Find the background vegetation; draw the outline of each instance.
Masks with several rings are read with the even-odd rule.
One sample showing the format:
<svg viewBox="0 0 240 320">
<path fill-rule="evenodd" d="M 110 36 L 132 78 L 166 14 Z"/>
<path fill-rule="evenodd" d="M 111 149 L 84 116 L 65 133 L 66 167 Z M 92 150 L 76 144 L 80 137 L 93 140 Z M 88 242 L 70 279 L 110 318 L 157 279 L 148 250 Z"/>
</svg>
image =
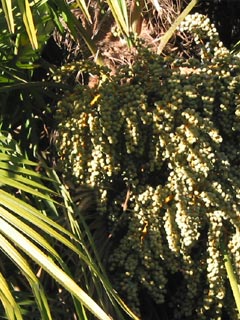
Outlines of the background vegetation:
<svg viewBox="0 0 240 320">
<path fill-rule="evenodd" d="M 224 1 L 197 2 L 176 0 L 152 1 L 69 1 L 59 0 L 13 1 L 1 0 L 0 15 L 0 108 L 1 112 L 0 167 L 0 223 L 1 249 L 0 280 L 1 316 L 10 319 L 89 319 L 93 318 L 106 319 L 174 319 L 237 319 L 239 304 L 239 204 L 239 80 L 239 3 Z M 200 150 L 196 157 L 210 173 L 206 178 L 212 180 L 203 198 L 198 179 L 185 188 L 182 182 L 189 178 L 179 174 L 178 168 L 192 167 L 186 158 L 191 139 L 203 147 L 210 147 L 200 161 Z M 189 130 L 183 114 L 189 119 L 201 119 L 192 125 L 181 160 L 173 156 L 169 158 L 165 149 L 150 150 L 157 142 L 157 136 L 164 136 L 163 132 L 171 132 L 162 139 L 176 151 L 177 140 L 187 132 L 180 132 L 181 125 Z M 190 20 L 178 27 L 190 10 L 208 15 L 220 34 L 220 39 L 208 22 L 202 32 L 197 18 L 195 28 L 200 30 L 198 35 Z M 178 216 L 178 206 L 184 196 L 193 204 L 184 211 L 190 216 L 183 221 Z M 163 127 L 152 130 L 160 120 L 150 121 L 162 105 L 168 106 L 170 115 L 159 113 Z M 224 266 L 224 257 L 229 259 L 235 291 L 233 297 Z M 178 282 L 187 294 L 183 305 L 174 294 Z M 196 222 L 190 219 L 191 212 L 196 212 L 200 205 L 204 210 L 195 214 L 204 214 L 207 219 Z M 101 137 L 105 148 L 109 142 L 109 147 L 98 158 L 96 137 Z M 166 173 L 174 172 L 180 178 L 168 186 Z M 205 122 L 210 123 L 213 136 L 206 140 Z M 111 141 L 120 136 L 124 132 L 125 136 L 117 148 Z M 216 256 L 217 265 L 212 270 L 209 258 L 212 254 Z M 151 167 L 149 152 L 157 152 L 158 156 Z M 190 234 L 190 240 L 180 231 L 196 229 L 196 234 Z M 160 213 L 171 218 L 167 223 L 156 218 Z M 164 263 L 154 256 L 161 246 Z M 100 172 L 106 171 L 106 165 L 110 171 L 105 178 L 98 177 Z M 155 279 L 143 279 L 143 269 Z M 201 87 L 198 92 L 193 90 L 192 82 Z M 137 250 L 127 249 L 133 240 Z M 215 299 L 214 295 L 220 287 L 222 295 Z M 149 257 L 149 269 L 143 262 L 145 257 Z M 202 272 L 192 275 L 198 264 Z M 122 125 L 112 132 L 112 123 Z M 213 85 L 213 92 L 208 91 L 209 80 Z M 192 195 L 190 187 L 200 194 Z M 217 186 L 213 174 L 219 177 Z M 160 189 L 156 176 L 160 176 Z M 79 159 L 79 151 L 76 147 L 85 158 Z M 229 50 L 222 47 L 221 40 Z M 161 188 L 161 195 L 155 195 Z M 213 151 L 214 157 L 209 163 Z"/>
</svg>

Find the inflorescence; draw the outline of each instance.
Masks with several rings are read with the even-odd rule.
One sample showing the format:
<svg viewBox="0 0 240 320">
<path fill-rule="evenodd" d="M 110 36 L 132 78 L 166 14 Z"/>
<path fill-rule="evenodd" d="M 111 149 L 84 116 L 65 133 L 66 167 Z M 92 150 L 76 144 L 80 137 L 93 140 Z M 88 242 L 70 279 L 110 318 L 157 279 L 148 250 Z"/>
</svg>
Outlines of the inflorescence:
<svg viewBox="0 0 240 320">
<path fill-rule="evenodd" d="M 139 311 L 139 292 L 145 290 L 156 304 L 166 303 L 172 311 L 172 319 L 221 319 L 228 282 L 223 260 L 223 247 L 229 253 L 236 277 L 240 281 L 240 104 L 240 58 L 229 53 L 219 40 L 216 30 L 204 16 L 196 14 L 187 18 L 178 30 L 191 33 L 198 49 L 198 56 L 186 59 L 159 56 L 146 49 L 140 48 L 132 66 L 120 66 L 116 74 L 112 75 L 105 69 L 81 62 L 63 67 L 58 76 L 61 80 L 73 69 L 98 74 L 101 85 L 93 87 L 86 85 L 77 85 L 59 102 L 57 116 L 59 134 L 56 143 L 64 175 L 79 184 L 88 184 L 99 191 L 99 213 L 108 218 L 109 233 L 114 245 L 108 261 L 116 287 L 134 310 Z M 171 278 L 177 275 L 178 282 L 171 288 Z M 227 311 L 235 320 L 236 312 L 233 307 Z"/>
</svg>

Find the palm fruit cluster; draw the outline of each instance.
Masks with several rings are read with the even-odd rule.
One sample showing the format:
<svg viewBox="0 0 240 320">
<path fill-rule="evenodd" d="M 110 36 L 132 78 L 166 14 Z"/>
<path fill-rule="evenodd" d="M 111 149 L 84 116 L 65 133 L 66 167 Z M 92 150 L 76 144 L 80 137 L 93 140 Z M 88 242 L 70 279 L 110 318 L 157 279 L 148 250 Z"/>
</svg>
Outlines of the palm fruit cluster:
<svg viewBox="0 0 240 320">
<path fill-rule="evenodd" d="M 140 313 L 139 293 L 144 292 L 158 305 L 164 304 L 171 319 L 221 319 L 227 315 L 232 319 L 237 319 L 237 313 L 233 301 L 224 264 L 223 253 L 227 249 L 238 283 L 240 282 L 240 90 L 240 58 L 231 54 L 220 42 L 216 30 L 205 16 L 195 15 L 188 17 L 180 27 L 180 31 L 192 34 L 197 50 L 196 57 L 185 59 L 174 56 L 159 56 L 144 48 L 139 48 L 133 64 L 120 66 L 115 75 L 88 62 L 87 67 L 82 62 L 66 66 L 57 75 L 62 82 L 73 72 L 81 72 L 87 69 L 89 73 L 98 74 L 101 84 L 91 88 L 87 85 L 77 84 L 59 103 L 56 117 L 58 134 L 56 145 L 64 176 L 77 184 L 86 184 L 98 190 L 98 214 L 107 218 L 109 238 L 112 248 L 108 258 L 109 272 L 118 291 L 136 312 Z"/>
</svg>

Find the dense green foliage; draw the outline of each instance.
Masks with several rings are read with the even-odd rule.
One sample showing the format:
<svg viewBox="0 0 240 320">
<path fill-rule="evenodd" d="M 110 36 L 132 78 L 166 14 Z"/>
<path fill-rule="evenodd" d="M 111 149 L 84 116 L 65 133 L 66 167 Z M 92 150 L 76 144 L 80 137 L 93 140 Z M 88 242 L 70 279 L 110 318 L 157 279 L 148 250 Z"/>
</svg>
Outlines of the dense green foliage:
<svg viewBox="0 0 240 320">
<path fill-rule="evenodd" d="M 55 77 L 62 82 L 86 72 L 97 75 L 100 86 L 76 85 L 58 105 L 57 120 L 58 135 L 56 144 L 60 158 L 59 164 L 66 180 L 71 180 L 75 185 L 86 184 L 96 189 L 98 196 L 98 215 L 106 222 L 111 250 L 108 259 L 109 269 L 113 282 L 130 306 L 139 313 L 141 308 L 139 297 L 143 291 L 158 305 L 163 305 L 171 319 L 222 319 L 223 315 L 228 315 L 230 319 L 237 319 L 237 312 L 229 289 L 223 257 L 227 249 L 239 282 L 240 272 L 239 238 L 240 226 L 239 216 L 240 202 L 239 150 L 240 142 L 240 58 L 228 51 L 219 40 L 216 30 L 205 16 L 196 15 L 188 17 L 179 30 L 191 36 L 194 56 L 186 59 L 172 55 L 164 58 L 140 47 L 131 64 L 120 66 L 115 74 L 90 62 L 77 62 L 64 66 Z"/>
<path fill-rule="evenodd" d="M 94 294 L 96 300 L 105 298 L 104 308 L 111 305 L 107 298 L 107 294 L 119 304 L 123 306 L 119 298 L 112 289 L 100 266 L 88 251 L 93 248 L 89 235 L 85 245 L 86 228 L 82 223 L 81 228 L 73 215 L 72 201 L 64 187 L 59 185 L 53 175 L 49 178 L 35 171 L 37 163 L 31 161 L 22 155 L 19 145 L 12 139 L 11 135 L 0 132 L 0 181 L 1 185 L 0 194 L 0 233 L 1 267 L 0 280 L 1 284 L 0 297 L 3 307 L 0 311 L 1 317 L 6 315 L 8 319 L 30 319 L 34 318 L 51 319 L 61 319 L 63 311 L 63 304 L 67 302 L 67 306 L 64 310 L 64 314 L 70 317 L 74 315 L 81 319 L 88 319 L 85 307 L 99 319 L 106 320 L 111 318 L 83 291 Z M 61 199 L 61 192 L 67 208 L 61 208 L 53 198 Z M 118 318 L 123 319 L 121 312 L 116 304 L 114 308 Z M 71 232 L 61 225 L 71 221 Z M 83 281 L 81 277 L 86 276 L 90 273 L 95 275 L 88 280 Z M 58 193 L 47 187 L 45 185 L 51 185 Z M 49 276 L 56 281 L 49 282 Z M 54 294 L 54 301 L 49 296 Z M 73 261 L 75 268 L 71 268 Z M 90 284 L 94 289 L 89 289 Z M 57 218 L 61 213 L 61 219 Z M 72 297 L 67 293 L 71 293 Z"/>
</svg>

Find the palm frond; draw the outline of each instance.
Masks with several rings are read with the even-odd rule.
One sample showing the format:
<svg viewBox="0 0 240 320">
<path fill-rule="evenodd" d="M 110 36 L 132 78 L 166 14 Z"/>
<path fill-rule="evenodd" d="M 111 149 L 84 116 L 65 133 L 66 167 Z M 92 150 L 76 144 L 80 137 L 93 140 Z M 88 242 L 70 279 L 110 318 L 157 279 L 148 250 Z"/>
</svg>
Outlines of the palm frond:
<svg viewBox="0 0 240 320">
<path fill-rule="evenodd" d="M 43 319 L 52 319 L 51 314 L 46 296 L 41 284 L 29 265 L 28 263 L 19 252 L 7 239 L 7 238 L 0 234 L 1 245 L 1 249 L 12 261 L 21 271 L 22 273 L 28 281 L 34 295 L 37 303 L 39 307 L 39 310 Z M 7 293 L 7 287 L 4 287 L 5 296 L 8 296 L 8 301 L 11 301 L 9 295 L 12 292 Z M 17 311 L 19 308 L 18 302 L 14 301 L 14 296 L 12 298 L 12 304 L 13 302 Z M 7 283 L 4 277 L 2 275 L 3 281 Z"/>
<path fill-rule="evenodd" d="M 11 33 L 14 33 L 15 29 L 14 22 L 13 10 L 12 6 L 12 2 L 7 0 L 2 0 L 2 7 L 5 14 L 6 20 L 7 20 L 8 28 Z"/>
<path fill-rule="evenodd" d="M 193 8 L 198 2 L 198 0 L 191 0 L 191 1 L 183 11 L 176 19 L 169 29 L 168 30 L 163 36 L 161 39 L 160 45 L 158 46 L 157 53 L 160 54 L 161 54 L 166 45 L 175 32 L 178 27 L 182 21 L 183 21 Z"/>
<path fill-rule="evenodd" d="M 98 277 L 92 277 L 87 281 L 89 284 L 89 280 L 93 283 L 94 287 L 97 291 L 101 301 L 102 301 L 106 304 L 110 302 L 118 319 L 125 320 L 125 315 L 122 314 L 122 309 L 131 319 L 140 320 L 124 302 L 113 288 L 109 280 L 104 268 L 100 257 L 91 233 L 80 210 L 76 206 L 72 200 L 70 195 L 68 191 L 64 185 L 61 185 L 60 190 L 63 198 L 70 227 L 74 236 L 78 239 L 87 255 L 89 260 L 88 264 L 97 276 Z M 59 179 L 56 174 L 52 169 L 48 174 L 53 177 L 57 180 Z M 87 267 L 82 266 L 84 271 Z M 106 297 L 110 300 L 107 303 Z M 102 286 L 105 290 L 101 291 Z M 89 253 L 92 252 L 93 256 Z M 101 286 L 98 285 L 101 283 Z"/>
<path fill-rule="evenodd" d="M 11 292 L 7 282 L 5 278 L 1 272 L 0 273 L 0 299 L 5 310 L 6 315 L 8 319 L 13 320 L 21 320 L 23 319 L 20 308 L 18 304 L 15 300 Z M 0 237 L 1 239 L 1 235 Z"/>
<path fill-rule="evenodd" d="M 18 4 L 23 20 L 24 25 L 26 29 L 28 36 L 29 39 L 33 49 L 37 50 L 39 46 L 38 44 L 38 40 L 37 38 L 35 24 L 34 24 L 32 12 L 29 1 L 27 0 L 21 1 L 23 0 L 18 0 Z"/>
<path fill-rule="evenodd" d="M 47 272 L 54 279 L 58 282 L 74 296 L 86 306 L 97 318 L 103 320 L 110 320 L 111 318 L 90 298 L 76 283 L 70 276 L 51 259 L 41 250 L 31 241 L 6 221 L 0 218 L 0 233 L 11 241 L 12 241 L 24 252 Z M 1 248 L 4 244 L 2 241 Z M 12 254 L 11 256 L 12 260 L 13 258 Z M 5 247 L 6 249 L 6 242 Z"/>
<path fill-rule="evenodd" d="M 9 135 L 1 133 L 0 138 L 0 181 L 1 185 L 0 194 L 0 249 L 16 266 L 26 278 L 34 295 L 42 319 L 51 319 L 51 314 L 45 292 L 38 278 L 27 260 L 31 260 L 45 271 L 76 299 L 75 305 L 78 309 L 77 313 L 79 314 L 79 304 L 85 307 L 99 319 L 106 320 L 110 319 L 109 317 L 97 303 L 74 281 L 67 266 L 61 257 L 49 242 L 48 237 L 54 238 L 80 257 L 90 267 L 93 273 L 97 275 L 97 271 L 89 262 L 89 258 L 80 245 L 76 245 L 78 239 L 71 233 L 46 216 L 40 211 L 21 199 L 25 192 L 29 193 L 34 197 L 46 199 L 50 202 L 50 194 L 55 195 L 52 191 L 41 184 L 40 175 L 31 169 L 35 162 L 24 159 L 16 145 Z M 6 294 L 0 294 L 6 313 L 9 319 L 21 319 L 21 313 L 13 295 L 6 285 L 7 282 L 2 275 L 3 288 Z M 9 188 L 13 189 L 17 192 L 15 196 L 8 192 Z M 9 300 L 5 298 L 9 296 Z"/>
</svg>

